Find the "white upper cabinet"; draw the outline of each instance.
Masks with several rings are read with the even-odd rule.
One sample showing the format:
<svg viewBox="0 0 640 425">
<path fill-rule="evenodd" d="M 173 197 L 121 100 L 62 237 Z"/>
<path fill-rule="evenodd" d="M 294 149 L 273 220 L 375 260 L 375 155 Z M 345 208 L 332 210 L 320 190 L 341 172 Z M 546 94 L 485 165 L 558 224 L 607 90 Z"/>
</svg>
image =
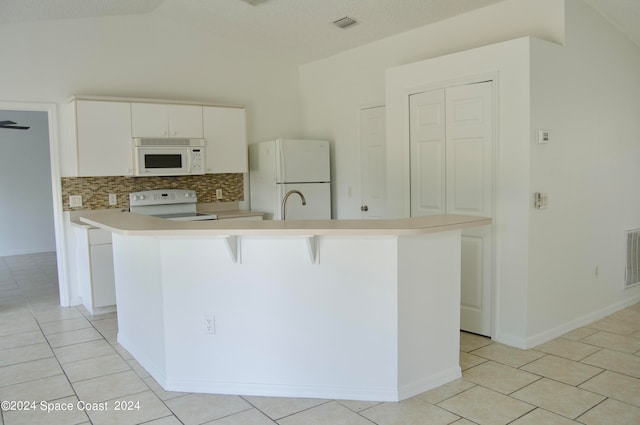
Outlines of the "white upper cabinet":
<svg viewBox="0 0 640 425">
<path fill-rule="evenodd" d="M 131 113 L 130 102 L 114 102 L 75 100 L 76 133 L 78 154 L 78 176 L 110 176 L 133 175 L 133 167 L 131 129 Z"/>
<path fill-rule="evenodd" d="M 199 138 L 203 138 L 203 106 L 193 105 L 159 104 L 149 103 L 131 103 L 131 132 L 133 137 L 166 137 Z"/>
<path fill-rule="evenodd" d="M 204 136 L 206 140 L 206 173 L 243 173 L 248 172 L 248 158 L 246 130 L 246 117 L 244 108 L 236 108 L 214 107 L 204 106 L 203 111 L 203 120 Z"/>
</svg>

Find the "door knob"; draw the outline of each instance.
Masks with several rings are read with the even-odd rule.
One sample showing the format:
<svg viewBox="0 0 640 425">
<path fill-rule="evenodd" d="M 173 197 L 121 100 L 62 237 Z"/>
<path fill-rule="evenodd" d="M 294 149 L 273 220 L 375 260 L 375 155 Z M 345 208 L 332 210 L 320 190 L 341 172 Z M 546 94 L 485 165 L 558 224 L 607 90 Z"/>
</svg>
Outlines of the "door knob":
<svg viewBox="0 0 640 425">
<path fill-rule="evenodd" d="M 360 207 L 361 211 L 366 212 L 367 212 L 369 208 L 368 207 L 367 205 L 364 205 Z"/>
</svg>

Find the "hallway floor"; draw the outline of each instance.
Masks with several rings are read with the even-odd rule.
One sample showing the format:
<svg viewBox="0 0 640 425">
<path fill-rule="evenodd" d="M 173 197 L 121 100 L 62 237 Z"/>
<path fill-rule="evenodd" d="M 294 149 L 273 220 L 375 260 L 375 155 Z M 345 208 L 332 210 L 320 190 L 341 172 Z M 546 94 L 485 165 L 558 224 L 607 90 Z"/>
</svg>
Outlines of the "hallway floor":
<svg viewBox="0 0 640 425">
<path fill-rule="evenodd" d="M 115 313 L 92 316 L 82 307 L 59 308 L 55 253 L 0 257 L 0 398 L 3 402 L 0 424 L 117 424 L 312 425 L 510 424 L 519 425 L 612 425 L 640 425 L 640 303 L 530 350 L 515 349 L 473 334 L 461 333 L 460 363 L 463 370 L 463 378 L 399 403 L 384 403 L 341 400 L 305 399 L 177 393 L 164 391 L 144 369 L 116 342 L 117 318 Z"/>
</svg>

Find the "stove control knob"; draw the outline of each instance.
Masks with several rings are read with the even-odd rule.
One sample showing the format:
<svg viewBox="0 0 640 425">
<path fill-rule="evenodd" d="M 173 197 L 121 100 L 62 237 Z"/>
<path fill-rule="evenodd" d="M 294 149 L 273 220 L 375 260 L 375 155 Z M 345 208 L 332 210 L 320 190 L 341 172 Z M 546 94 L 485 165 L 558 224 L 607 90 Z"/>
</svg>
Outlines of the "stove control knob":
<svg viewBox="0 0 640 425">
<path fill-rule="evenodd" d="M 138 196 L 136 195 L 132 195 L 132 199 L 133 201 L 137 201 L 138 200 Z"/>
</svg>

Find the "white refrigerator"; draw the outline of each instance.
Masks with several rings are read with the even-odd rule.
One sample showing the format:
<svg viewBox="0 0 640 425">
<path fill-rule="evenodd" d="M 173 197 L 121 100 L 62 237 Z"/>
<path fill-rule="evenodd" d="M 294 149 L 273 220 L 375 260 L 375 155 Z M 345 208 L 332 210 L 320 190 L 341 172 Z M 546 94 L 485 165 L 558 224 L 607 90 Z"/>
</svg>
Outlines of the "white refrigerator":
<svg viewBox="0 0 640 425">
<path fill-rule="evenodd" d="M 285 195 L 292 190 L 299 190 L 306 198 L 306 205 L 302 205 L 300 197 L 296 194 L 290 195 L 287 201 L 286 220 L 331 219 L 330 158 L 330 145 L 329 141 L 309 140 L 294 140 L 278 139 L 249 145 L 250 190 L 251 210 L 266 212 L 265 219 L 282 220 L 281 204 Z"/>
</svg>

